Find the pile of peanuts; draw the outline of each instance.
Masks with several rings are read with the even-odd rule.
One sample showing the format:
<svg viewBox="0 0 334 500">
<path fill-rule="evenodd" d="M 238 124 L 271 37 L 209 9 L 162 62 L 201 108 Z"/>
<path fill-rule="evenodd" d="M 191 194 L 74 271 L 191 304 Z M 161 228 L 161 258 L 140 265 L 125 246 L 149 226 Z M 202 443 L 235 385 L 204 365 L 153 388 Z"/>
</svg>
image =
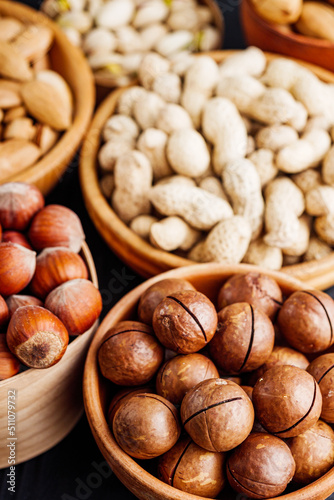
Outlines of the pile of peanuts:
<svg viewBox="0 0 334 500">
<path fill-rule="evenodd" d="M 154 53 L 145 56 L 139 70 L 139 85 L 124 90 L 119 98 L 115 112 L 107 121 L 102 132 L 103 143 L 98 156 L 101 189 L 122 221 L 129 225 L 133 231 L 159 249 L 176 253 L 197 262 L 250 263 L 277 270 L 282 266 L 322 258 L 331 253 L 334 239 L 334 86 L 323 82 L 310 70 L 291 60 L 279 57 L 269 61 L 259 48 L 250 48 L 227 57 L 219 65 L 208 55 L 183 57 L 182 61 L 174 62 Z"/>
</svg>

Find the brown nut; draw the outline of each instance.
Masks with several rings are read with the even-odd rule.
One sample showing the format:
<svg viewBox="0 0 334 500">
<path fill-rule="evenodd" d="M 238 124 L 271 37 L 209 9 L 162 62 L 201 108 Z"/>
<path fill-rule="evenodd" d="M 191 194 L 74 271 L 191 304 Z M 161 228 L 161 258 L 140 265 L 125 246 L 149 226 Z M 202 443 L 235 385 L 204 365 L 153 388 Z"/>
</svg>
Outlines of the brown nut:
<svg viewBox="0 0 334 500">
<path fill-rule="evenodd" d="M 3 242 L 10 242 L 18 244 L 25 247 L 26 248 L 32 250 L 32 248 L 29 242 L 25 236 L 21 233 L 16 231 L 8 230 L 4 231 L 2 239 Z"/>
<path fill-rule="evenodd" d="M 122 321 L 108 331 L 106 333 L 100 345 L 98 355 L 99 365 L 103 376 L 109 379 L 115 384 L 129 386 L 135 386 L 145 384 L 152 378 L 159 368 L 163 360 L 164 350 L 157 340 L 151 327 L 143 323 L 132 321 Z"/>
<path fill-rule="evenodd" d="M 20 366 L 20 362 L 9 349 L 7 345 L 6 338 L 6 334 L 0 334 L 0 381 L 11 377 L 15 375 L 19 372 Z"/>
<path fill-rule="evenodd" d="M 185 492 L 207 498 L 215 498 L 223 488 L 225 483 L 224 469 L 225 461 L 225 453 L 209 452 L 195 444 L 188 436 L 179 440 L 173 447 L 159 459 L 158 470 L 158 477 L 167 484 Z"/>
<path fill-rule="evenodd" d="M 263 433 L 252 433 L 233 453 L 228 460 L 227 465 L 227 477 L 230 484 L 237 492 L 244 494 L 248 497 L 257 499 L 273 497 L 277 496 L 284 491 L 294 475 L 295 469 L 295 463 L 289 447 L 280 439 L 269 434 Z"/>
<path fill-rule="evenodd" d="M 180 435 L 180 426 L 176 409 L 170 402 L 158 395 L 145 393 L 135 395 L 130 398 L 119 408 L 115 414 L 113 422 L 113 432 L 116 440 L 120 447 L 127 453 L 134 458 L 145 459 L 153 458 L 163 454 L 173 447 Z"/>
<path fill-rule="evenodd" d="M 24 289 L 29 283 L 34 273 L 36 264 L 36 253 L 20 245 L 13 243 L 0 243 L 0 294 L 6 296 L 17 293 Z"/>
<path fill-rule="evenodd" d="M 13 182 L 9 183 L 6 183 L 0 186 L 0 222 L 4 230 L 5 229 L 11 229 L 19 231 L 25 230 L 29 224 L 33 216 L 44 207 L 44 197 L 37 187 L 29 184 L 18 182 Z"/>
<path fill-rule="evenodd" d="M 216 333 L 211 341 L 209 345 L 210 354 L 216 365 L 227 373 L 236 374 L 254 370 L 263 364 L 268 358 L 273 350 L 275 337 L 274 328 L 272 323 L 269 318 L 262 310 L 244 302 L 230 304 L 218 313 L 218 325 Z"/>
<path fill-rule="evenodd" d="M 113 419 L 116 412 L 120 407 L 120 406 L 134 395 L 138 394 L 149 393 L 154 394 L 153 388 L 149 386 L 144 386 L 136 388 L 131 387 L 122 389 L 118 391 L 112 399 L 108 408 L 107 421 L 110 428 L 112 428 Z"/>
<path fill-rule="evenodd" d="M 293 293 L 284 303 L 278 315 L 278 323 L 280 330 L 287 341 L 292 347 L 304 353 L 312 353 L 322 351 L 330 347 L 334 342 L 334 333 L 333 329 L 334 323 L 334 300 L 327 294 L 317 290 L 306 290 Z"/>
<path fill-rule="evenodd" d="M 319 385 L 322 396 L 322 407 L 321 418 L 327 422 L 334 423 L 334 395 L 333 391 L 334 383 L 334 353 L 329 353 L 320 356 L 311 362 L 307 369 L 307 370 L 315 379 Z"/>
<path fill-rule="evenodd" d="M 239 445 L 250 434 L 254 421 L 254 411 L 252 403 L 246 393 L 235 383 L 227 380 L 219 379 L 210 379 L 202 382 L 189 391 L 185 396 L 181 405 L 181 419 L 185 429 L 195 443 L 209 451 L 213 451 L 222 452 L 230 450 Z"/>
<path fill-rule="evenodd" d="M 9 313 L 9 317 L 11 317 L 18 308 L 23 306 L 30 305 L 34 305 L 43 306 L 43 302 L 39 299 L 37 297 L 26 295 L 10 295 L 6 300 L 6 301 L 8 308 Z"/>
<path fill-rule="evenodd" d="M 253 402 L 257 418 L 263 427 L 269 432 L 282 438 L 293 437 L 305 431 L 314 425 L 320 417 L 322 402 L 321 392 L 318 385 L 312 376 L 304 370 L 293 366 L 277 366 L 267 371 L 257 382 L 253 391 Z"/>
<path fill-rule="evenodd" d="M 138 305 L 138 317 L 141 322 L 151 325 L 154 311 L 158 304 L 166 297 L 175 293 L 186 290 L 195 290 L 192 284 L 186 280 L 169 278 L 170 279 L 165 279 L 158 282 L 149 287 L 142 295 Z"/>
<path fill-rule="evenodd" d="M 286 441 L 287 445 L 289 446 L 296 464 L 296 470 L 293 478 L 295 482 L 307 484 L 317 479 L 326 473 L 334 464 L 334 432 L 330 426 L 320 420 L 315 425 L 303 433 Z"/>
<path fill-rule="evenodd" d="M 237 302 L 247 302 L 258 308 L 262 309 L 264 313 L 268 315 L 271 320 L 275 319 L 276 315 L 282 304 L 283 299 L 281 290 L 276 281 L 266 275 L 253 272 L 245 274 L 237 274 L 233 276 L 224 284 L 219 293 L 218 300 L 218 310 L 219 310 L 230 304 Z"/>
<path fill-rule="evenodd" d="M 254 424 L 252 430 L 252 432 L 266 432 L 266 431 L 258 421 L 255 417 L 254 422 Z M 253 400 L 253 387 L 242 385 L 241 386 L 241 387 L 246 393 L 252 402 Z"/>
<path fill-rule="evenodd" d="M 183 398 L 188 391 L 202 381 L 208 379 L 219 378 L 219 374 L 217 369 L 211 360 L 205 356 L 197 353 L 185 355 L 179 355 L 168 360 L 160 369 L 156 378 L 156 387 L 157 393 L 167 399 L 174 404 L 180 404 Z"/>
<path fill-rule="evenodd" d="M 156 335 L 162 344 L 166 347 L 176 352 L 184 354 L 194 353 L 205 347 L 212 338 L 216 330 L 218 320 L 215 308 L 211 301 L 202 293 L 195 291 L 185 291 L 176 293 L 163 299 L 156 308 L 153 315 L 153 328 Z"/>
<path fill-rule="evenodd" d="M 0 327 L 2 327 L 8 322 L 9 318 L 9 313 L 8 306 L 6 302 L 2 296 L 0 294 Z"/>
</svg>

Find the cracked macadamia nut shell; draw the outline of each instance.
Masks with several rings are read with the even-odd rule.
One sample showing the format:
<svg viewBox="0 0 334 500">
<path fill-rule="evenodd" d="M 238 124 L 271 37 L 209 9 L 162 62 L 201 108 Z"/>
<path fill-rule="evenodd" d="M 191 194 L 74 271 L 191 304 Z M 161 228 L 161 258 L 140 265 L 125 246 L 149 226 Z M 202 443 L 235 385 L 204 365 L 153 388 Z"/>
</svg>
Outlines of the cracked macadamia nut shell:
<svg viewBox="0 0 334 500">
<path fill-rule="evenodd" d="M 157 395 L 144 393 L 135 395 L 128 399 L 117 411 L 114 416 L 113 423 L 113 432 L 116 440 L 121 448 L 132 457 L 140 459 L 147 459 L 156 457 L 166 452 L 174 446 L 180 435 L 180 427 L 177 410 L 169 401 Z"/>
<path fill-rule="evenodd" d="M 305 431 L 311 427 L 316 423 L 320 416 L 322 405 L 322 399 L 319 387 L 314 378 L 304 370 L 293 366 L 277 366 L 267 371 L 257 382 L 253 391 L 253 400 L 256 416 L 263 427 L 269 432 L 276 435 L 281 438 L 293 437 Z"/>
<path fill-rule="evenodd" d="M 334 424 L 334 390 L 333 392 L 334 384 L 334 353 L 329 353 L 320 356 L 311 362 L 306 371 L 314 377 L 318 384 L 322 395 L 322 407 L 321 418 L 327 422 Z"/>
<path fill-rule="evenodd" d="M 270 277 L 259 273 L 252 272 L 245 274 L 237 274 L 233 276 L 224 284 L 219 293 L 218 298 L 218 310 L 219 310 L 230 304 L 237 302 L 247 302 L 258 308 L 262 309 L 264 313 L 268 315 L 271 320 L 275 319 L 277 313 L 281 306 L 283 301 L 282 292 L 275 280 Z"/>
<path fill-rule="evenodd" d="M 284 303 L 278 315 L 278 324 L 281 332 L 289 344 L 294 348 L 304 353 L 312 353 L 322 351 L 330 347 L 334 341 L 334 333 L 333 329 L 334 319 L 334 301 L 328 294 L 315 290 L 295 291 Z"/>
<path fill-rule="evenodd" d="M 191 283 L 184 279 L 168 278 L 158 282 L 149 287 L 143 294 L 140 299 L 138 307 L 138 316 L 139 320 L 150 325 L 152 324 L 152 319 L 154 311 L 158 304 L 166 297 L 171 294 L 186 290 L 196 290 Z"/>
<path fill-rule="evenodd" d="M 227 465 L 227 477 L 232 488 L 248 497 L 257 499 L 273 497 L 277 496 L 285 490 L 287 485 L 291 480 L 295 471 L 295 463 L 289 448 L 281 439 L 266 433 L 252 433 L 233 453 L 228 460 Z"/>
<path fill-rule="evenodd" d="M 155 374 L 163 361 L 164 350 L 157 340 L 151 327 L 142 323 L 133 321 L 122 321 L 108 331 L 102 340 L 98 353 L 98 359 L 100 368 L 102 375 L 110 380 L 115 384 L 129 386 L 138 386 L 147 383 Z"/>
<path fill-rule="evenodd" d="M 195 443 L 209 451 L 224 452 L 232 449 L 239 445 L 250 434 L 254 421 L 254 411 L 252 403 L 247 395 L 240 386 L 229 380 L 217 379 L 210 379 L 202 382 L 189 391 L 184 398 L 181 405 L 181 419 L 185 429 Z"/>
<path fill-rule="evenodd" d="M 186 354 L 193 353 L 205 347 L 212 338 L 216 330 L 218 320 L 215 308 L 211 301 L 202 293 L 195 291 L 184 291 L 167 296 L 156 308 L 153 315 L 153 328 L 156 335 L 162 344 L 166 347 L 176 352 Z"/>
<path fill-rule="evenodd" d="M 188 437 L 183 437 L 170 450 L 159 459 L 158 470 L 158 477 L 167 484 L 185 492 L 208 498 L 215 498 L 223 488 L 225 483 L 224 465 L 225 465 L 225 453 L 210 452 L 198 446 Z"/>
<path fill-rule="evenodd" d="M 298 436 L 288 439 L 286 442 L 290 449 L 294 458 L 296 465 L 296 470 L 293 478 L 295 482 L 307 484 L 319 478 L 327 472 L 334 465 L 334 432 L 329 425 L 319 420 L 316 424 L 306 431 Z"/>
<path fill-rule="evenodd" d="M 218 325 L 217 330 L 209 346 L 211 357 L 218 367 L 228 373 L 235 374 L 254 370 L 262 365 L 268 358 L 273 350 L 275 337 L 274 328 L 272 323 L 267 315 L 260 309 L 254 307 L 250 304 L 243 302 L 232 304 L 226 307 L 218 313 Z"/>
<path fill-rule="evenodd" d="M 156 378 L 156 387 L 157 393 L 167 399 L 174 404 L 180 404 L 183 398 L 188 391 L 199 383 L 206 379 L 219 378 L 219 373 L 213 362 L 207 357 L 197 353 L 175 356 L 166 362 L 160 369 Z"/>
</svg>

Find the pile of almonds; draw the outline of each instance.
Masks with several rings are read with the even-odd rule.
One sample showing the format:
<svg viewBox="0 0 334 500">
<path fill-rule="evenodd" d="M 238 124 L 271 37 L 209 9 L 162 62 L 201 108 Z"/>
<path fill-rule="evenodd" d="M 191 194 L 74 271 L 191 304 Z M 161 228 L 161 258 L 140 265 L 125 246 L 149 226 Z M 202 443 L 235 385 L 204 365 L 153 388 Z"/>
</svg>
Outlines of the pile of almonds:
<svg viewBox="0 0 334 500">
<path fill-rule="evenodd" d="M 21 183 L 8 183 L 0 186 L 0 333 L 0 380 L 14 376 L 20 369 L 20 363 L 32 368 L 47 368 L 58 362 L 65 353 L 70 337 L 83 334 L 94 324 L 101 312 L 102 304 L 100 293 L 89 279 L 88 270 L 84 261 L 79 254 L 85 237 L 79 217 L 71 210 L 61 205 L 52 205 L 44 206 L 44 198 L 40 191 L 32 185 Z"/>
<path fill-rule="evenodd" d="M 284 492 L 291 480 L 295 490 L 320 478 L 334 465 L 334 433 L 331 426 L 334 422 L 333 371 L 334 363 L 333 342 L 334 302 L 330 296 L 317 290 L 283 291 L 276 280 L 265 274 L 251 272 L 231 276 L 221 287 L 213 302 L 185 279 L 162 279 L 144 290 L 137 305 L 137 315 L 110 328 L 101 339 L 98 351 L 98 360 L 101 374 L 113 384 L 110 388 L 114 394 L 105 418 L 120 448 L 133 458 L 143 460 L 159 457 L 156 472 L 159 479 L 182 491 L 203 497 L 216 498 L 224 488 L 222 498 L 231 498 L 227 483 L 237 492 L 248 498 L 273 498 Z M 148 468 L 154 471 L 155 463 Z"/>
<path fill-rule="evenodd" d="M 221 44 L 221 31 L 216 27 L 212 8 L 207 3 L 193 0 L 66 0 L 44 0 L 41 9 L 60 25 L 72 43 L 82 48 L 98 81 L 105 79 L 111 84 L 121 86 L 129 84 L 136 76 L 143 57 L 148 52 L 155 51 L 166 57 L 177 59 L 190 52 L 218 49 Z M 215 15 L 219 16 L 218 6 Z"/>
<path fill-rule="evenodd" d="M 53 42 L 53 33 L 47 26 L 40 24 L 24 24 L 15 18 L 7 17 L 0 17 L 0 183 L 10 176 L 12 176 L 33 165 L 55 145 L 61 133 L 69 128 L 72 122 L 73 106 L 73 100 L 72 93 L 68 85 L 61 75 L 52 70 L 48 54 Z"/>
</svg>

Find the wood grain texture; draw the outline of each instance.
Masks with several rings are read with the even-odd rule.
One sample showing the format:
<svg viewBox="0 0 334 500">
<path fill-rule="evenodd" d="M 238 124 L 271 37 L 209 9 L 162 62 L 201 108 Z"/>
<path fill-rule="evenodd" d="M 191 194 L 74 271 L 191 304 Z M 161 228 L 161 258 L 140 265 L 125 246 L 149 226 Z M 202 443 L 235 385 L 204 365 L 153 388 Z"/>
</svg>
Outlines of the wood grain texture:
<svg viewBox="0 0 334 500">
<path fill-rule="evenodd" d="M 0 443 L 6 443 L 9 436 L 7 426 L 7 396 L 9 390 L 16 390 L 16 464 L 20 463 L 30 459 L 51 448 L 64 438 L 72 429 L 79 419 L 83 412 L 82 391 L 82 375 L 86 354 L 97 325 L 96 324 L 83 335 L 77 337 L 71 342 L 59 363 L 47 369 L 29 369 L 9 379 L 0 381 Z M 86 243 L 84 242 L 81 253 L 89 271 L 90 278 L 94 284 L 98 286 L 97 274 L 92 256 Z M 0 468 L 8 467 L 8 449 L 4 444 L 0 449 Z"/>
<path fill-rule="evenodd" d="M 57 184 L 75 153 L 89 125 L 95 103 L 95 93 L 94 78 L 85 58 L 79 49 L 71 45 L 62 31 L 57 25 L 41 13 L 21 4 L 6 0 L 0 0 L 0 15 L 14 17 L 26 23 L 40 23 L 51 29 L 54 35 L 54 42 L 49 54 L 52 68 L 64 77 L 72 90 L 74 98 L 74 115 L 72 125 L 61 137 L 54 147 L 34 165 L 13 176 L 10 176 L 1 182 L 16 181 L 22 181 L 35 184 L 46 195 Z"/>
<path fill-rule="evenodd" d="M 241 21 L 246 40 L 249 45 L 254 45 L 264 50 L 299 59 L 321 66 L 329 70 L 334 71 L 334 43 L 324 40 L 308 37 L 294 32 L 284 33 L 279 25 L 272 24 L 261 18 L 255 11 L 248 0 L 242 0 L 240 11 Z"/>
<path fill-rule="evenodd" d="M 105 417 L 107 409 L 106 391 L 107 381 L 100 374 L 97 362 L 97 351 L 102 338 L 106 331 L 120 321 L 134 317 L 139 299 L 145 290 L 154 283 L 165 278 L 183 278 L 188 280 L 200 291 L 208 295 L 214 301 L 222 284 L 231 276 L 236 273 L 246 273 L 250 271 L 256 271 L 263 272 L 277 280 L 283 291 L 287 296 L 297 290 L 303 289 L 305 285 L 301 282 L 282 273 L 266 271 L 266 270 L 245 264 L 233 266 L 227 266 L 214 264 L 204 264 L 176 269 L 155 277 L 145 282 L 126 295 L 113 307 L 99 327 L 95 335 L 89 350 L 85 366 L 83 386 L 85 409 L 94 437 L 103 455 L 117 476 L 129 490 L 141 500 L 204 500 L 200 497 L 188 494 L 174 488 L 162 482 L 147 472 L 121 449 L 116 442 L 109 428 Z M 281 500 L 325 500 L 334 490 L 334 467 L 328 473 L 314 483 L 295 492 L 277 497 Z M 220 497 L 224 499 L 224 491 Z"/>
<path fill-rule="evenodd" d="M 173 268 L 194 264 L 191 260 L 155 248 L 137 235 L 119 218 L 101 192 L 98 181 L 97 162 L 97 156 L 101 143 L 101 131 L 106 121 L 115 111 L 117 101 L 124 89 L 116 89 L 100 105 L 95 115 L 82 147 L 79 172 L 82 190 L 86 207 L 96 227 L 109 246 L 121 259 L 142 276 L 149 277 Z M 334 251 L 331 255 L 319 261 L 312 261 L 282 268 L 283 271 L 295 276 L 305 282 L 305 286 L 313 286 L 320 289 L 324 289 L 334 284 Z M 322 68 L 302 61 L 297 61 L 311 70 L 323 81 L 334 83 L 334 74 Z M 209 54 L 218 62 L 221 62 L 236 51 L 216 51 Z M 274 54 L 266 53 L 268 61 L 278 57 Z"/>
</svg>

